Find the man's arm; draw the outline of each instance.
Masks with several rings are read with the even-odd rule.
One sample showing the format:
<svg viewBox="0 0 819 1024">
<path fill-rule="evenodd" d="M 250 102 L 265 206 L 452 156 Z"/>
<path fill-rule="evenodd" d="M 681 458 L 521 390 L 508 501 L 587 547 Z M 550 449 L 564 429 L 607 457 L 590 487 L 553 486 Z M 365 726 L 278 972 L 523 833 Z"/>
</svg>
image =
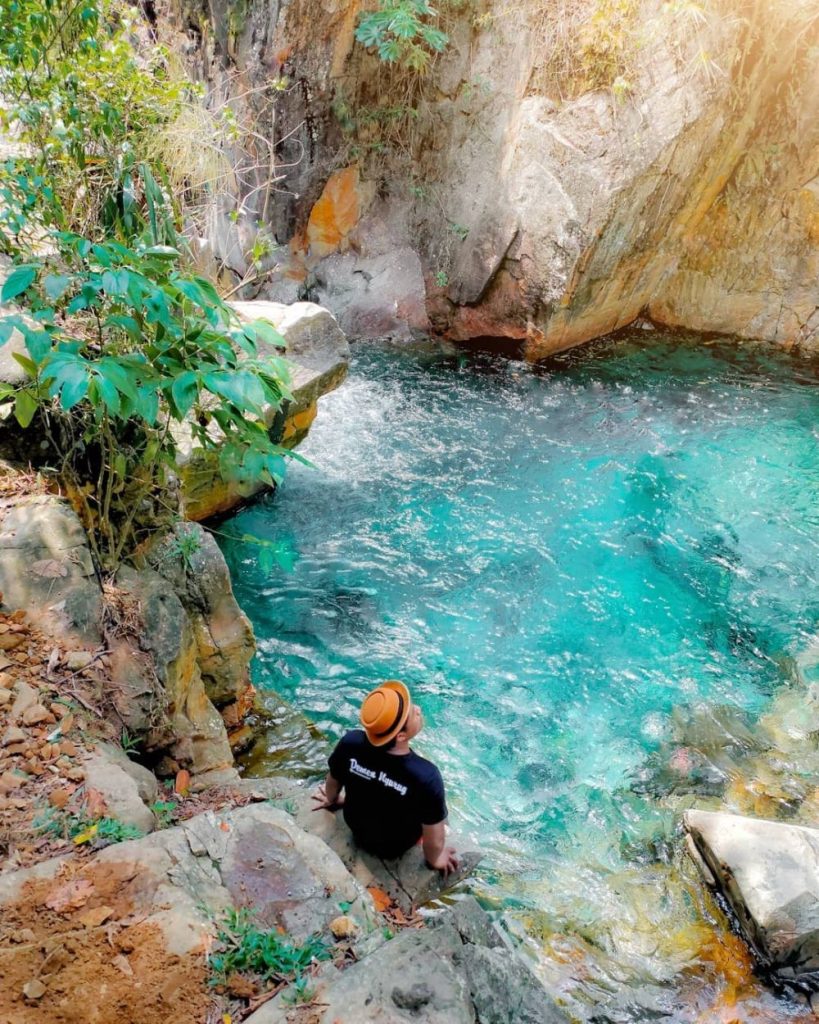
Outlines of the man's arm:
<svg viewBox="0 0 819 1024">
<path fill-rule="evenodd" d="M 333 777 L 332 772 L 328 772 L 325 781 L 318 788 L 312 798 L 316 803 L 312 810 L 326 809 L 333 811 L 344 805 L 344 798 L 342 792 L 343 788 L 343 784 Z"/>
<path fill-rule="evenodd" d="M 456 869 L 459 865 L 455 849 L 445 845 L 445 822 L 441 820 L 438 824 L 430 825 L 423 825 L 423 850 L 426 861 L 430 868 L 442 871 L 445 876 Z"/>
</svg>

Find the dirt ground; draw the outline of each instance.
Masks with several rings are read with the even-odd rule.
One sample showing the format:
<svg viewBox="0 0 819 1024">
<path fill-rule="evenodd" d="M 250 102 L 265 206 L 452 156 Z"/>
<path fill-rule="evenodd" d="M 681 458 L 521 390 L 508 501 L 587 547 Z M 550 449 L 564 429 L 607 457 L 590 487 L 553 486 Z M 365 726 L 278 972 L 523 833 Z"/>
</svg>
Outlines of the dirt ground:
<svg viewBox="0 0 819 1024">
<path fill-rule="evenodd" d="M 135 870 L 121 864 L 92 866 L 74 861 L 64 864 L 57 878 L 26 883 L 18 902 L 3 909 L 0 943 L 0 1024 L 159 1024 L 188 1024 L 205 1021 L 214 999 L 208 989 L 204 952 L 180 957 L 167 954 L 160 930 L 132 911 L 132 891 L 138 883 Z"/>
</svg>

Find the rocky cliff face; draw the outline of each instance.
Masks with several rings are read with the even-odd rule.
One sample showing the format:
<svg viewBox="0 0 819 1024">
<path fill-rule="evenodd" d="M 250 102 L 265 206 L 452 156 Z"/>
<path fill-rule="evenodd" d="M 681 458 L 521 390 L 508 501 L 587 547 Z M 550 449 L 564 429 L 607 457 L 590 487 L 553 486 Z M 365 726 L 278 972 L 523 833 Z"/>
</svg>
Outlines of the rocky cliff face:
<svg viewBox="0 0 819 1024">
<path fill-rule="evenodd" d="M 309 297 L 328 306 L 351 336 L 401 335 L 430 329 L 456 340 L 507 338 L 509 347 L 536 359 L 613 330 L 648 312 L 658 322 L 810 347 L 819 341 L 817 254 L 819 243 L 819 134 L 811 53 L 819 40 L 819 4 L 780 0 L 774 8 L 757 0 L 727 5 L 635 4 L 630 70 L 614 89 L 585 90 L 549 68 L 560 25 L 544 23 L 541 4 L 466 6 L 449 13 L 450 45 L 420 85 L 387 70 L 353 41 L 359 5 L 351 0 L 294 0 L 272 4 L 251 0 L 241 6 L 217 0 L 207 8 L 177 10 L 171 24 L 188 35 L 190 56 L 213 88 L 252 104 L 276 82 L 281 96 L 269 102 L 259 130 L 276 132 L 281 178 L 272 204 L 249 196 L 235 225 L 212 236 L 213 250 L 241 249 L 240 237 L 260 221 L 276 236 L 278 269 L 262 287 L 267 298 Z"/>
</svg>

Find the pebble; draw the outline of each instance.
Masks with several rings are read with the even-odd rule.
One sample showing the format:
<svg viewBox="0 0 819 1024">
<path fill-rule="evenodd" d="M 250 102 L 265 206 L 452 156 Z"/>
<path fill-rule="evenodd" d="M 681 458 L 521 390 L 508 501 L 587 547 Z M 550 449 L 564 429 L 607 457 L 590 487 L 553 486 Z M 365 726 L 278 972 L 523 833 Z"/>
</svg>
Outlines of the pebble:
<svg viewBox="0 0 819 1024">
<path fill-rule="evenodd" d="M 15 678 L 7 672 L 0 672 L 0 689 L 5 689 L 9 690 L 13 688 L 15 684 Z"/>
<path fill-rule="evenodd" d="M 15 726 L 10 726 L 4 734 L 0 743 L 4 747 L 8 747 L 14 744 L 24 743 L 27 738 L 26 734 L 19 728 Z"/>
<path fill-rule="evenodd" d="M 0 650 L 9 651 L 18 647 L 24 640 L 26 636 L 16 633 L 8 633 L 0 636 Z"/>
<path fill-rule="evenodd" d="M 36 937 L 34 931 L 29 928 L 24 928 L 12 932 L 10 936 L 11 941 L 18 944 L 35 942 Z"/>
<path fill-rule="evenodd" d="M 67 668 L 74 671 L 78 671 L 88 666 L 93 661 L 94 656 L 91 652 L 85 651 L 73 651 L 66 654 L 64 663 Z"/>
<path fill-rule="evenodd" d="M 85 772 L 81 768 L 73 767 L 66 772 L 66 777 L 75 782 L 82 782 L 85 778 Z"/>
<path fill-rule="evenodd" d="M 23 993 L 29 1000 L 36 1000 L 41 998 L 46 992 L 46 985 L 39 979 L 32 979 L 23 986 Z"/>
<path fill-rule="evenodd" d="M 27 780 L 23 777 L 10 772 L 5 772 L 0 777 L 0 793 L 8 793 L 22 785 Z"/>
<path fill-rule="evenodd" d="M 0 688 L 0 706 L 5 706 L 11 703 L 12 698 L 12 694 L 9 690 Z"/>
<path fill-rule="evenodd" d="M 49 795 L 49 802 L 51 806 L 60 809 L 64 808 L 69 801 L 72 794 L 72 791 L 66 787 L 53 790 Z"/>
<path fill-rule="evenodd" d="M 77 753 L 76 745 L 71 740 L 62 740 L 59 745 L 60 754 L 69 757 L 75 757 Z"/>
<path fill-rule="evenodd" d="M 23 723 L 30 726 L 39 724 L 53 718 L 48 710 L 42 704 L 34 704 L 25 710 L 22 716 Z"/>
<path fill-rule="evenodd" d="M 342 915 L 331 921 L 329 927 L 331 932 L 336 939 L 347 938 L 353 936 L 358 930 L 358 925 L 354 919 L 347 915 Z"/>
<path fill-rule="evenodd" d="M 12 718 L 16 719 L 22 716 L 28 709 L 37 704 L 38 693 L 24 681 L 18 679 L 15 690 L 15 699 L 11 711 Z"/>
</svg>

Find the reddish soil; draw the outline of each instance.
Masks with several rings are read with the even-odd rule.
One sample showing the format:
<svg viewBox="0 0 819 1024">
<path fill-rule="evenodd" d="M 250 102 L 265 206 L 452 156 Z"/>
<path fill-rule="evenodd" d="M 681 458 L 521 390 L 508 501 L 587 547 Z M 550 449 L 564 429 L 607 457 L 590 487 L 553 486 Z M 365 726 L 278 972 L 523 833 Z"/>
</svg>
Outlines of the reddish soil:
<svg viewBox="0 0 819 1024">
<path fill-rule="evenodd" d="M 4 979 L 0 996 L 0 1024 L 159 1024 L 198 1024 L 206 1019 L 213 1000 L 206 983 L 207 973 L 203 953 L 179 957 L 168 955 L 160 929 L 131 912 L 131 891 L 138 882 L 134 871 L 120 864 L 90 866 L 74 861 L 64 866 L 56 878 L 26 883 L 18 902 L 0 910 L 0 973 Z"/>
</svg>

